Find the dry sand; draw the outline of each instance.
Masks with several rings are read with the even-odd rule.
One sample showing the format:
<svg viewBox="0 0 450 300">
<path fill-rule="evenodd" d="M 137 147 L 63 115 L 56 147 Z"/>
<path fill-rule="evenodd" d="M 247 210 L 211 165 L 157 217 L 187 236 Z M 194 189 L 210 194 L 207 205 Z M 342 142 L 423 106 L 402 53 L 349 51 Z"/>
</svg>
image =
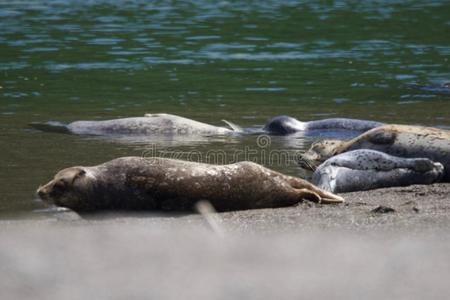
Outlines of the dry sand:
<svg viewBox="0 0 450 300">
<path fill-rule="evenodd" d="M 114 214 L 79 217 L 72 213 L 45 214 L 36 219 L 0 221 L 0 291 L 3 299 L 256 299 L 324 299 L 328 298 L 373 299 L 447 299 L 450 294 L 450 201 L 449 196 L 450 184 L 427 185 L 343 194 L 348 203 L 334 206 L 322 205 L 305 202 L 295 207 L 234 212 L 219 214 L 219 226 L 224 232 L 223 237 L 212 231 L 205 219 L 198 215 Z"/>
</svg>

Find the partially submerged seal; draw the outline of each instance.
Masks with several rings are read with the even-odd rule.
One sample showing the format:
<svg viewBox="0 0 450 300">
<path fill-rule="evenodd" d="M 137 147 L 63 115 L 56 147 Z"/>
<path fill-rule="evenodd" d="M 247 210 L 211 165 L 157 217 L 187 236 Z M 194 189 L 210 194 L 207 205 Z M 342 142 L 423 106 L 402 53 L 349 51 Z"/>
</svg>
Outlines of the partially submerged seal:
<svg viewBox="0 0 450 300">
<path fill-rule="evenodd" d="M 428 127 L 399 125 L 385 125 L 366 132 L 355 138 L 348 141 L 334 140 L 324 140 L 314 143 L 306 153 L 302 155 L 302 159 L 301 163 L 305 168 L 314 169 L 317 165 L 335 155 L 353 150 L 362 149 L 370 149 L 375 150 L 399 157 L 408 158 L 427 158 L 435 162 L 440 162 L 444 167 L 445 173 L 442 181 L 450 181 L 450 131 L 446 130 Z"/>
<path fill-rule="evenodd" d="M 441 163 L 436 163 L 427 158 L 403 158 L 390 155 L 377 151 L 365 149 L 361 150 L 354 150 L 337 155 L 328 159 L 316 169 L 312 177 L 312 183 L 325 190 L 335 193 L 358 191 L 387 187 L 400 186 L 404 186 L 416 184 L 429 184 L 439 181 L 443 175 L 444 169 Z"/>
<path fill-rule="evenodd" d="M 304 199 L 308 199 L 324 203 L 338 203 L 343 202 L 343 198 L 322 190 L 302 179 L 284 175 L 252 162 L 242 162 L 226 165 L 214 165 L 160 158 L 123 157 L 93 167 L 73 167 L 62 170 L 56 174 L 53 180 L 38 189 L 37 193 L 40 198 L 46 202 L 78 211 L 89 211 L 114 209 L 121 210 L 190 210 L 200 200 L 207 200 L 219 211 L 251 209 L 289 206 L 297 203 Z"/>
<path fill-rule="evenodd" d="M 406 86 L 412 89 L 416 89 L 419 90 L 433 93 L 438 94 L 445 94 L 449 95 L 450 93 L 450 82 L 443 82 L 445 83 L 437 84 L 427 84 L 423 85 L 419 84 L 409 84 Z"/>
<path fill-rule="evenodd" d="M 353 119 L 343 118 L 333 118 L 306 122 L 302 122 L 292 117 L 282 115 L 284 116 L 278 116 L 273 118 L 266 123 L 263 130 L 270 133 L 284 135 L 290 134 L 302 131 L 323 130 L 345 130 L 363 132 L 383 125 L 383 123 L 373 121 Z"/>
<path fill-rule="evenodd" d="M 224 120 L 222 120 L 232 128 L 228 128 L 215 126 L 193 120 L 175 115 L 160 113 L 158 114 L 147 114 L 143 117 L 135 117 L 96 121 L 76 121 L 66 125 L 54 122 L 50 122 L 46 124 L 34 123 L 30 126 L 39 129 L 55 131 L 64 131 L 75 134 L 88 135 L 220 135 L 243 131 L 240 127 L 234 124 Z"/>
</svg>

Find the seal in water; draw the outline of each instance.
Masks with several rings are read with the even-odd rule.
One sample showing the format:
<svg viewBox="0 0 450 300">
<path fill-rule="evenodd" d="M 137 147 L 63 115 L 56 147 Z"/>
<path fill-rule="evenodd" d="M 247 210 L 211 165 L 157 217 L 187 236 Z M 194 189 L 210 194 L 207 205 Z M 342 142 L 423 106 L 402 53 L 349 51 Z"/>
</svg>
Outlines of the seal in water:
<svg viewBox="0 0 450 300">
<path fill-rule="evenodd" d="M 56 174 L 53 180 L 38 189 L 37 194 L 43 201 L 78 211 L 113 210 L 171 210 L 176 211 L 191 210 L 198 200 L 207 200 L 219 211 L 240 210 L 249 209 L 279 207 L 294 205 L 303 199 L 307 199 L 323 203 L 337 203 L 344 202 L 343 198 L 322 190 L 302 179 L 284 175 L 252 162 L 242 162 L 226 165 L 214 165 L 161 158 L 122 157 L 93 167 L 73 167 L 62 170 Z"/>
<path fill-rule="evenodd" d="M 309 150 L 302 156 L 300 164 L 304 167 L 314 169 L 317 164 L 322 162 L 335 155 L 353 150 L 362 149 L 370 149 L 386 153 L 394 156 L 406 158 L 427 158 L 435 162 L 441 163 L 444 167 L 445 173 L 442 181 L 450 181 L 450 131 L 446 130 L 428 127 L 400 125 L 385 125 L 366 132 L 355 138 L 348 141 L 334 140 L 323 140 L 312 144 Z"/>
<path fill-rule="evenodd" d="M 445 83 L 437 84 L 430 84 L 426 85 L 414 84 L 409 84 L 406 86 L 412 89 L 416 89 L 419 90 L 433 93 L 438 94 L 450 94 L 450 82 L 443 82 Z"/>
<path fill-rule="evenodd" d="M 312 183 L 325 190 L 335 193 L 358 191 L 397 186 L 404 186 L 416 184 L 429 184 L 439 181 L 443 175 L 444 169 L 441 163 L 436 163 L 426 158 L 404 158 L 393 156 L 374 150 L 363 149 L 346 152 L 330 158 L 318 167 L 313 174 L 312 179 Z"/>
<path fill-rule="evenodd" d="M 264 127 L 263 130 L 270 133 L 284 135 L 290 134 L 302 131 L 321 130 L 345 130 L 363 132 L 383 125 L 383 123 L 372 121 L 354 119 L 340 118 L 333 118 L 306 122 L 302 122 L 294 118 L 287 116 L 277 116 L 268 121 Z"/>
<path fill-rule="evenodd" d="M 97 121 L 76 121 L 66 125 L 61 123 L 53 122 L 49 122 L 46 124 L 35 123 L 29 124 L 33 127 L 41 130 L 58 131 L 64 131 L 75 134 L 88 135 L 215 135 L 228 134 L 243 131 L 240 127 L 230 122 L 222 120 L 233 129 L 211 125 L 175 115 L 161 113 L 159 114 L 147 114 L 143 117 L 136 117 Z"/>
</svg>

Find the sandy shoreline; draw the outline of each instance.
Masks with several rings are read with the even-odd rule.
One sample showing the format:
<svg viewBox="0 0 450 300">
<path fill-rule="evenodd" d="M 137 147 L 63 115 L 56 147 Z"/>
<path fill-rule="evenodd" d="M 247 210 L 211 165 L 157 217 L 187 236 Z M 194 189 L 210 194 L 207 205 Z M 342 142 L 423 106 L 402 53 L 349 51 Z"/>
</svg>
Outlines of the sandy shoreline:
<svg viewBox="0 0 450 300">
<path fill-rule="evenodd" d="M 437 184 L 429 186 L 414 186 L 344 194 L 348 203 L 333 206 L 306 202 L 294 207 L 221 213 L 219 225 L 225 231 L 223 238 L 213 232 L 200 215 L 117 214 L 80 218 L 70 213 L 46 215 L 35 220 L 0 220 L 0 267 L 0 288 L 5 299 L 29 298 L 38 299 L 79 299 L 83 298 L 112 299 L 134 298 L 141 299 L 254 299 L 332 298 L 369 299 L 393 298 L 402 299 L 446 298 L 450 292 L 448 281 L 450 277 L 450 205 L 448 197 L 450 189 L 449 184 Z M 394 209 L 381 209 L 382 212 L 372 212 L 380 205 Z"/>
<path fill-rule="evenodd" d="M 273 232 L 308 231 L 312 229 L 355 230 L 372 231 L 380 227 L 384 231 L 420 231 L 426 229 L 450 229 L 450 184 L 440 183 L 431 185 L 415 185 L 407 187 L 398 187 L 339 194 L 346 199 L 346 203 L 335 205 L 325 205 L 306 201 L 291 207 L 227 212 L 218 214 L 220 224 L 226 230 L 232 232 L 238 232 L 245 228 L 244 232 Z M 20 219 L 0 220 L 0 225 L 5 226 L 15 224 L 44 224 L 58 220 L 73 225 L 114 224 L 124 222 L 148 223 L 152 225 L 173 227 L 189 225 L 205 225 L 202 217 L 194 213 L 150 213 L 146 212 L 138 213 L 105 213 L 80 216 L 72 212 L 53 212 L 41 213 L 35 212 L 31 217 L 27 215 Z"/>
</svg>

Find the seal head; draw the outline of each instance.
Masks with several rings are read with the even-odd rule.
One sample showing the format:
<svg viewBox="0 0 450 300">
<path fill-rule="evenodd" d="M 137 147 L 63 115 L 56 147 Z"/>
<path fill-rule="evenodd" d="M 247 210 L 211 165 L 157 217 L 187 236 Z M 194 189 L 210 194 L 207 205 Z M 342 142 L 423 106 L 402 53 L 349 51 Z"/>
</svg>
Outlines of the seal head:
<svg viewBox="0 0 450 300">
<path fill-rule="evenodd" d="M 317 134 L 317 132 L 326 131 L 337 131 L 341 130 L 346 131 L 351 131 L 357 133 L 363 132 L 383 125 L 383 123 L 372 121 L 355 119 L 341 118 L 332 118 L 302 122 L 294 118 L 284 115 L 272 118 L 264 127 L 263 130 L 270 133 L 284 135 L 295 133 L 303 130 L 309 134 Z"/>
<path fill-rule="evenodd" d="M 294 118 L 284 115 L 280 115 L 282 116 L 277 116 L 268 121 L 266 125 L 264 126 L 263 130 L 275 134 L 286 135 L 305 130 L 306 128 L 305 123 L 301 122 Z"/>
<path fill-rule="evenodd" d="M 90 171 L 83 167 L 71 167 L 59 171 L 50 182 L 38 188 L 37 193 L 40 199 L 49 204 L 54 204 L 58 206 L 71 207 L 83 207 L 85 202 L 80 199 L 87 198 L 94 187 L 93 176 Z"/>
<path fill-rule="evenodd" d="M 340 148 L 345 145 L 345 141 L 338 140 L 332 139 L 328 139 L 324 140 L 318 141 L 312 144 L 309 150 L 302 154 L 299 159 L 299 165 L 303 168 L 311 170 L 315 170 L 320 163 L 330 158 L 339 153 Z"/>
</svg>

